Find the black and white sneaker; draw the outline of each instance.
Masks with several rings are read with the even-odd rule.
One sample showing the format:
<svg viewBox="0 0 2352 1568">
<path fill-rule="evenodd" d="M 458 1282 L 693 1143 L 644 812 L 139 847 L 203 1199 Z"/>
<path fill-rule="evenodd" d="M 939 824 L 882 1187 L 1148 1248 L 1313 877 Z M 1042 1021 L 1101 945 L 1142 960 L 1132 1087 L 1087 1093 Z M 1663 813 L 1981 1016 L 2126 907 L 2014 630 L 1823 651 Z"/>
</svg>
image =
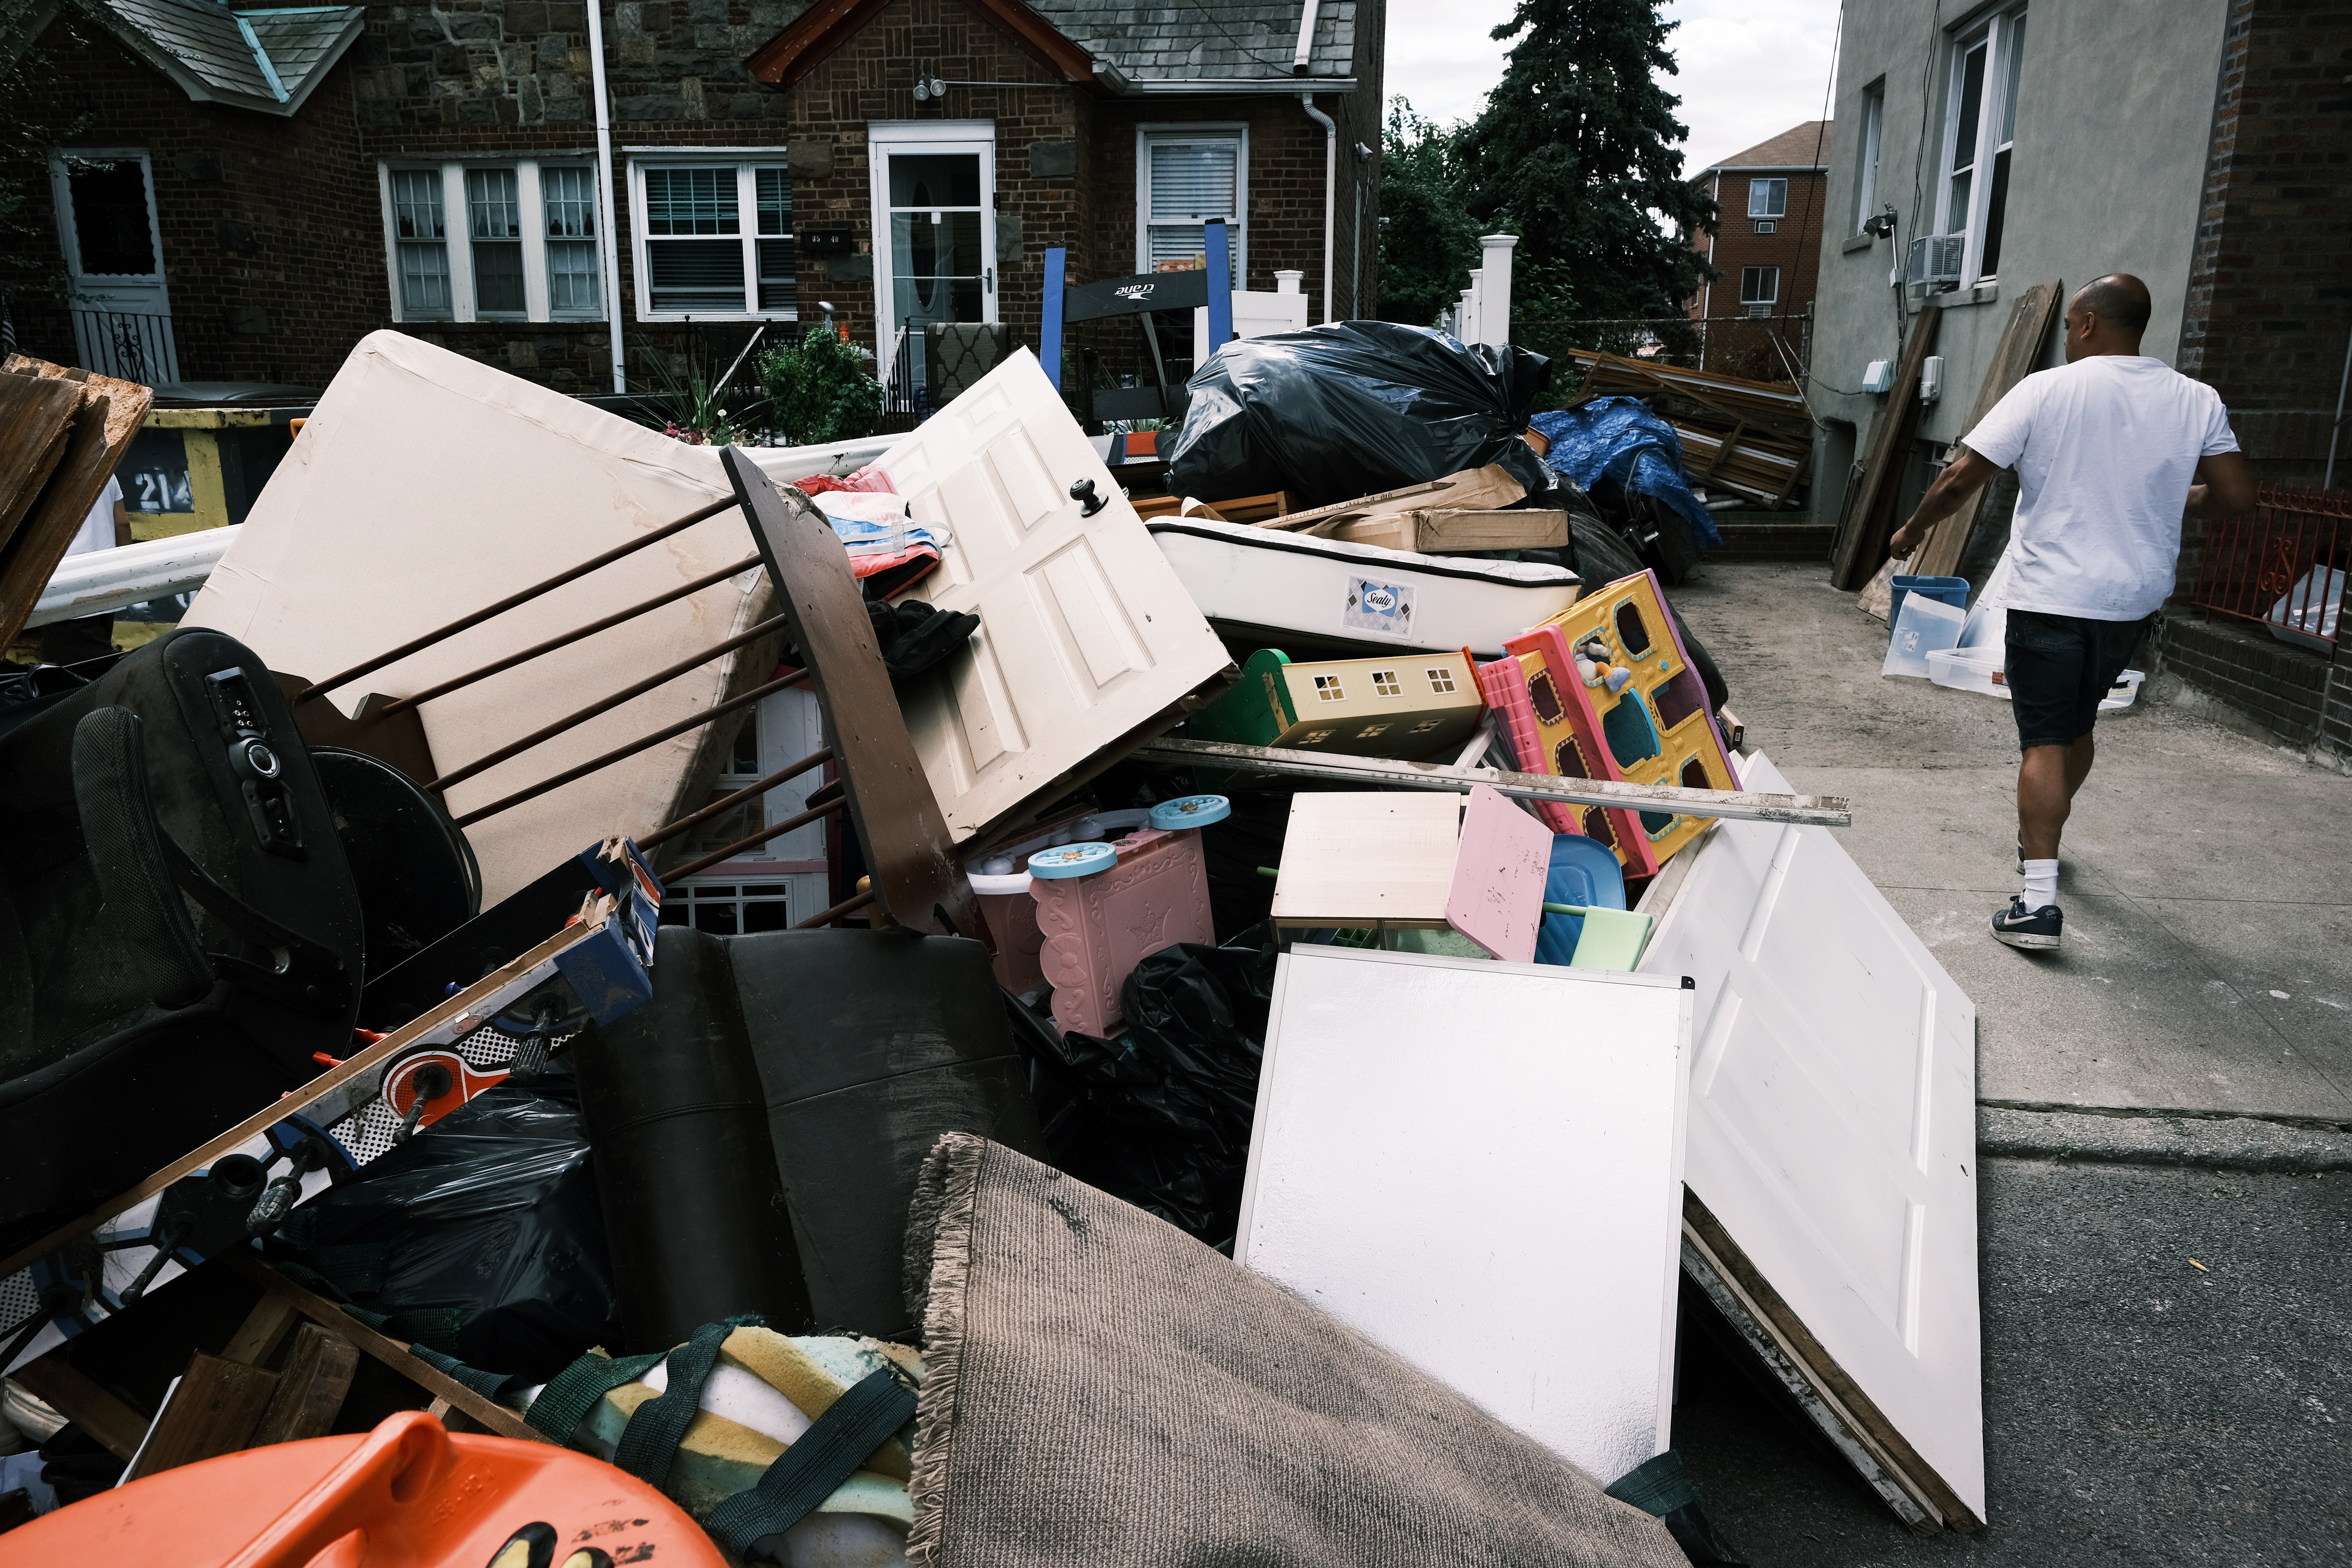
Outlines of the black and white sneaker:
<svg viewBox="0 0 2352 1568">
<path fill-rule="evenodd" d="M 1992 918 L 1992 934 L 1999 941 L 2012 947 L 2028 950 L 2055 950 L 2060 944 L 2063 917 L 2058 906 L 2053 903 L 2030 912 L 2024 907 L 2021 896 L 2013 896 L 2009 907 L 1996 911 Z"/>
</svg>

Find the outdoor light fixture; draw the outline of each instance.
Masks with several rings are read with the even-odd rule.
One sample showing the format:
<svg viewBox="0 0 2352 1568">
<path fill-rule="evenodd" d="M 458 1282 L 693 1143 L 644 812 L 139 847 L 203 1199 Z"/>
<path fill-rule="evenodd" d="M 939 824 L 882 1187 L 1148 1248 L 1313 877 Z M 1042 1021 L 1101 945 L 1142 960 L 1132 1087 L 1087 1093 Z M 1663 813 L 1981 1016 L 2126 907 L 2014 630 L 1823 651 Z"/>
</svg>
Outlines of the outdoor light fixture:
<svg viewBox="0 0 2352 1568">
<path fill-rule="evenodd" d="M 913 89 L 913 96 L 919 102 L 932 99 L 944 99 L 949 84 L 943 79 L 935 77 L 919 78 Z"/>
</svg>

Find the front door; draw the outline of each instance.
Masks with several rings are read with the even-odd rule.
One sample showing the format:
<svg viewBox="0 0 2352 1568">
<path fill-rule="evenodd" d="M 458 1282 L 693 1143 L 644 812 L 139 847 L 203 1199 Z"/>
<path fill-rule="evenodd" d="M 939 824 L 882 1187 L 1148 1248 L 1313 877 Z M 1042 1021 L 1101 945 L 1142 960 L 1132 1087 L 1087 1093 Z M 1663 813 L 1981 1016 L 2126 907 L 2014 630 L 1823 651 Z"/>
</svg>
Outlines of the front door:
<svg viewBox="0 0 2352 1568">
<path fill-rule="evenodd" d="M 68 151 L 53 160 L 51 171 L 61 246 L 72 294 L 70 306 L 79 362 L 82 367 L 150 385 L 179 379 L 148 153 L 135 150 Z"/>
<path fill-rule="evenodd" d="M 901 404 L 928 384 L 925 327 L 937 322 L 992 323 L 999 320 L 994 274 L 993 125 L 988 122 L 926 122 L 869 127 L 878 355 L 895 401 Z"/>
</svg>

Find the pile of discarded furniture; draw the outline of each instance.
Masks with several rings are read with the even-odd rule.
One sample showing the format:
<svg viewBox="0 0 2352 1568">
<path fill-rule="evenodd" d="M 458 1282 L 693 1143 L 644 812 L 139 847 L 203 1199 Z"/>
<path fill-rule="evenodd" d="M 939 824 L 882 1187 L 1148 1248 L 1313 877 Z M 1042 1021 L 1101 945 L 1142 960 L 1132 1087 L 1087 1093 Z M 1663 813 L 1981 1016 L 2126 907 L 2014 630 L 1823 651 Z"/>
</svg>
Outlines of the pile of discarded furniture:
<svg viewBox="0 0 2352 1568">
<path fill-rule="evenodd" d="M 0 806 L 15 822 L 1 925 L 0 1526 L 57 1560 L 129 1543 L 183 1561 L 467 1563 L 1158 1563 L 1250 1552 L 1395 1564 L 1732 1562 L 1671 1446 L 1677 1331 L 1696 1301 L 1912 1527 L 1974 1530 L 1986 1515 L 1979 1392 L 1972 1005 L 1836 842 L 1845 803 L 1797 793 L 1727 711 L 1724 679 L 1637 552 L 1527 438 L 1543 362 L 1374 322 L 1234 342 L 1196 376 L 1182 430 L 1157 433 L 1165 496 L 1130 496 L 1028 352 L 1017 350 L 904 437 L 794 451 L 697 447 L 392 331 L 354 350 L 175 629 L 129 654 L 0 686 Z M 127 389 L 18 360 L 0 380 L 0 488 L 40 543 L 103 485 Z M 0 606 L 19 618 L 57 563 L 0 552 Z"/>
</svg>

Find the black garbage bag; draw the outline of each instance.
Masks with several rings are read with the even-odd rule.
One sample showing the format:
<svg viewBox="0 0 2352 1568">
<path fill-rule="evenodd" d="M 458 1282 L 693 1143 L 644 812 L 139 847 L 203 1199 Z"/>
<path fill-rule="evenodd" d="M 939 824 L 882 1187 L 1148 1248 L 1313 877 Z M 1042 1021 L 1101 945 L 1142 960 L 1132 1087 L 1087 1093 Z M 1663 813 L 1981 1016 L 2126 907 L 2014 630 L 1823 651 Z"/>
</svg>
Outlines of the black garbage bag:
<svg viewBox="0 0 2352 1568">
<path fill-rule="evenodd" d="M 1143 960 L 1121 987 L 1128 1032 L 1116 1040 L 1042 1032 L 1069 1098 L 1045 1133 L 1055 1166 L 1219 1247 L 1230 1245 L 1237 1223 L 1275 970 L 1273 938 L 1260 926 L 1234 946 L 1174 945 Z"/>
<path fill-rule="evenodd" d="M 541 1380 L 562 1369 L 594 1344 L 620 1342 L 623 1334 L 576 1082 L 567 1071 L 548 1071 L 526 1086 L 496 1086 L 363 1168 L 358 1175 L 298 1206 L 278 1232 L 278 1246 L 367 1313 L 388 1315 L 387 1330 L 480 1370 Z"/>
<path fill-rule="evenodd" d="M 1517 347 L 1466 346 L 1434 330 L 1379 321 L 1349 321 L 1229 342 L 1187 382 L 1191 403 L 1168 458 L 1171 491 L 1208 500 L 1286 489 L 1302 508 L 1339 502 L 1498 463 L 1527 487 L 1532 505 L 1548 505 L 1557 480 L 1520 436 L 1551 374 L 1548 358 Z"/>
</svg>

